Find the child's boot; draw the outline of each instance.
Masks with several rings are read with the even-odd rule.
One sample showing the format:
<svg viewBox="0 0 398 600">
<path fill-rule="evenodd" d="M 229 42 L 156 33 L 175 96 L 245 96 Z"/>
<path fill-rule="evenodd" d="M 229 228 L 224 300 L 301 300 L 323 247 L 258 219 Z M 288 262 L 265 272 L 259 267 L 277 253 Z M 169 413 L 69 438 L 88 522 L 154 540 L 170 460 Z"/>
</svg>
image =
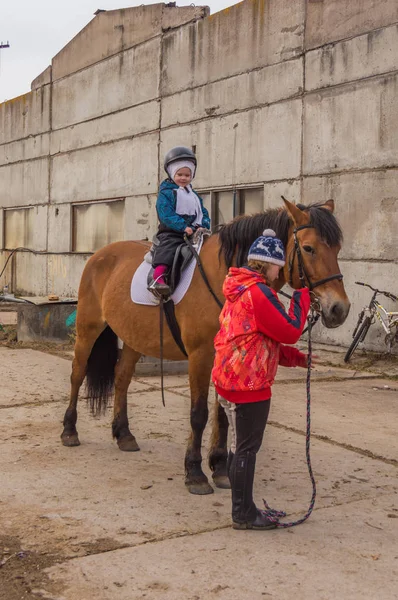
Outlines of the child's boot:
<svg viewBox="0 0 398 600">
<path fill-rule="evenodd" d="M 265 515 L 264 511 L 258 510 L 253 500 L 253 487 L 256 458 L 255 452 L 247 452 L 242 455 L 234 455 L 229 473 L 230 475 L 232 494 L 232 517 L 234 529 L 243 529 L 266 530 L 276 528 L 276 523 L 268 519 Z"/>
<path fill-rule="evenodd" d="M 154 282 L 151 287 L 157 292 L 163 296 L 170 296 L 170 289 L 165 280 L 165 275 L 168 269 L 167 265 L 158 265 L 154 270 L 153 276 Z"/>
</svg>

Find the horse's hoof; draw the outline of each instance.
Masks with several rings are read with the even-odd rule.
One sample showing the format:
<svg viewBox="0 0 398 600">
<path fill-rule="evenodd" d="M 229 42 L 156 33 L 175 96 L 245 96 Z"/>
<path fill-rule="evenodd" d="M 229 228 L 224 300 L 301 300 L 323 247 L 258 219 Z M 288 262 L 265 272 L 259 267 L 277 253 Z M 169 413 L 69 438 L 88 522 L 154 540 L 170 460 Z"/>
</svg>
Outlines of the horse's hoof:
<svg viewBox="0 0 398 600">
<path fill-rule="evenodd" d="M 198 495 L 206 495 L 214 493 L 214 491 L 211 485 L 207 482 L 204 482 L 200 483 L 186 483 L 186 486 L 191 494 Z"/>
<path fill-rule="evenodd" d="M 140 450 L 140 448 L 137 443 L 134 437 L 133 436 L 129 436 L 127 437 L 121 438 L 121 439 L 117 441 L 119 449 L 122 451 L 131 452 L 135 452 Z"/>
<path fill-rule="evenodd" d="M 229 478 L 225 475 L 215 475 L 217 476 L 213 476 L 213 480 L 216 487 L 222 489 L 231 489 L 231 486 Z"/>
<path fill-rule="evenodd" d="M 73 434 L 62 434 L 61 437 L 62 444 L 67 447 L 75 447 L 80 445 L 80 442 L 77 433 Z"/>
</svg>

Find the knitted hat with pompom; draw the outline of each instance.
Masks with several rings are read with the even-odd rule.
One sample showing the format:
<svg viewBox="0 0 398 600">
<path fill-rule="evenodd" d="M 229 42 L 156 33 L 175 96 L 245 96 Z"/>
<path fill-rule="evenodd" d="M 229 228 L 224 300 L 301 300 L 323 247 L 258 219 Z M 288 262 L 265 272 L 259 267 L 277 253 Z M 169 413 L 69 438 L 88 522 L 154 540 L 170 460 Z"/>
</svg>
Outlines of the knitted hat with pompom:
<svg viewBox="0 0 398 600">
<path fill-rule="evenodd" d="M 271 229 L 265 229 L 260 237 L 255 240 L 249 250 L 248 256 L 248 260 L 256 260 L 275 264 L 281 267 L 285 265 L 285 252 L 283 243 L 276 235 L 275 231 Z"/>
</svg>

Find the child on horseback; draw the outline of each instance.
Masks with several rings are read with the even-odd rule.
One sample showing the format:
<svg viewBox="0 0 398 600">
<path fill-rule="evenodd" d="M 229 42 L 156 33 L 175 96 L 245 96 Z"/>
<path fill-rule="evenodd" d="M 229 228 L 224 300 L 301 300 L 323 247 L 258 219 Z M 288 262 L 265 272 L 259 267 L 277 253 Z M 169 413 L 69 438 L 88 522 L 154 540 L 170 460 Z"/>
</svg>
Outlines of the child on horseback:
<svg viewBox="0 0 398 600">
<path fill-rule="evenodd" d="M 226 300 L 219 319 L 221 327 L 215 338 L 215 359 L 212 376 L 219 399 L 226 412 L 231 430 L 231 450 L 228 457 L 228 475 L 231 483 L 233 528 L 267 530 L 276 526 L 253 502 L 253 485 L 257 452 L 260 448 L 270 408 L 271 388 L 279 365 L 307 367 L 308 356 L 295 348 L 283 344 L 295 344 L 301 336 L 310 304 L 309 290 L 305 288 L 295 291 L 291 300 L 289 311 L 286 312 L 275 291 L 268 286 L 278 279 L 280 269 L 285 265 L 285 251 L 282 243 L 273 230 L 267 229 L 251 246 L 248 255 L 248 265 L 241 268 L 230 268 L 222 289 Z"/>
<path fill-rule="evenodd" d="M 164 161 L 164 168 L 168 176 L 160 185 L 156 206 L 159 222 L 157 237 L 160 243 L 155 247 L 153 262 L 154 272 L 153 276 L 154 280 L 153 289 L 159 293 L 166 296 L 170 294 L 170 289 L 166 282 L 166 274 L 172 265 L 177 247 L 183 242 L 184 234 L 190 236 L 199 228 L 210 229 L 210 218 L 201 198 L 197 195 L 190 184 L 194 177 L 197 165 L 197 158 L 191 149 L 184 147 L 175 147 L 166 154 Z"/>
</svg>

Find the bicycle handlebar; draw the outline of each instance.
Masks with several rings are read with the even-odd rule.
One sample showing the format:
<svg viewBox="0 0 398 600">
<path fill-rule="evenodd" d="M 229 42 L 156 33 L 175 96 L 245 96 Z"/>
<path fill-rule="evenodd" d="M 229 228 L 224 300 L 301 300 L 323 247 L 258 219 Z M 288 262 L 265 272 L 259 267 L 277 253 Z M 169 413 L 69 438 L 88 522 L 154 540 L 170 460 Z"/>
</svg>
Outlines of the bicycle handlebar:
<svg viewBox="0 0 398 600">
<path fill-rule="evenodd" d="M 377 289 L 368 284 L 361 282 L 355 282 L 355 284 L 363 286 L 368 287 L 374 291 L 375 292 L 383 295 L 392 300 L 396 302 L 398 302 L 398 296 L 395 295 L 389 292 Z"/>
</svg>

